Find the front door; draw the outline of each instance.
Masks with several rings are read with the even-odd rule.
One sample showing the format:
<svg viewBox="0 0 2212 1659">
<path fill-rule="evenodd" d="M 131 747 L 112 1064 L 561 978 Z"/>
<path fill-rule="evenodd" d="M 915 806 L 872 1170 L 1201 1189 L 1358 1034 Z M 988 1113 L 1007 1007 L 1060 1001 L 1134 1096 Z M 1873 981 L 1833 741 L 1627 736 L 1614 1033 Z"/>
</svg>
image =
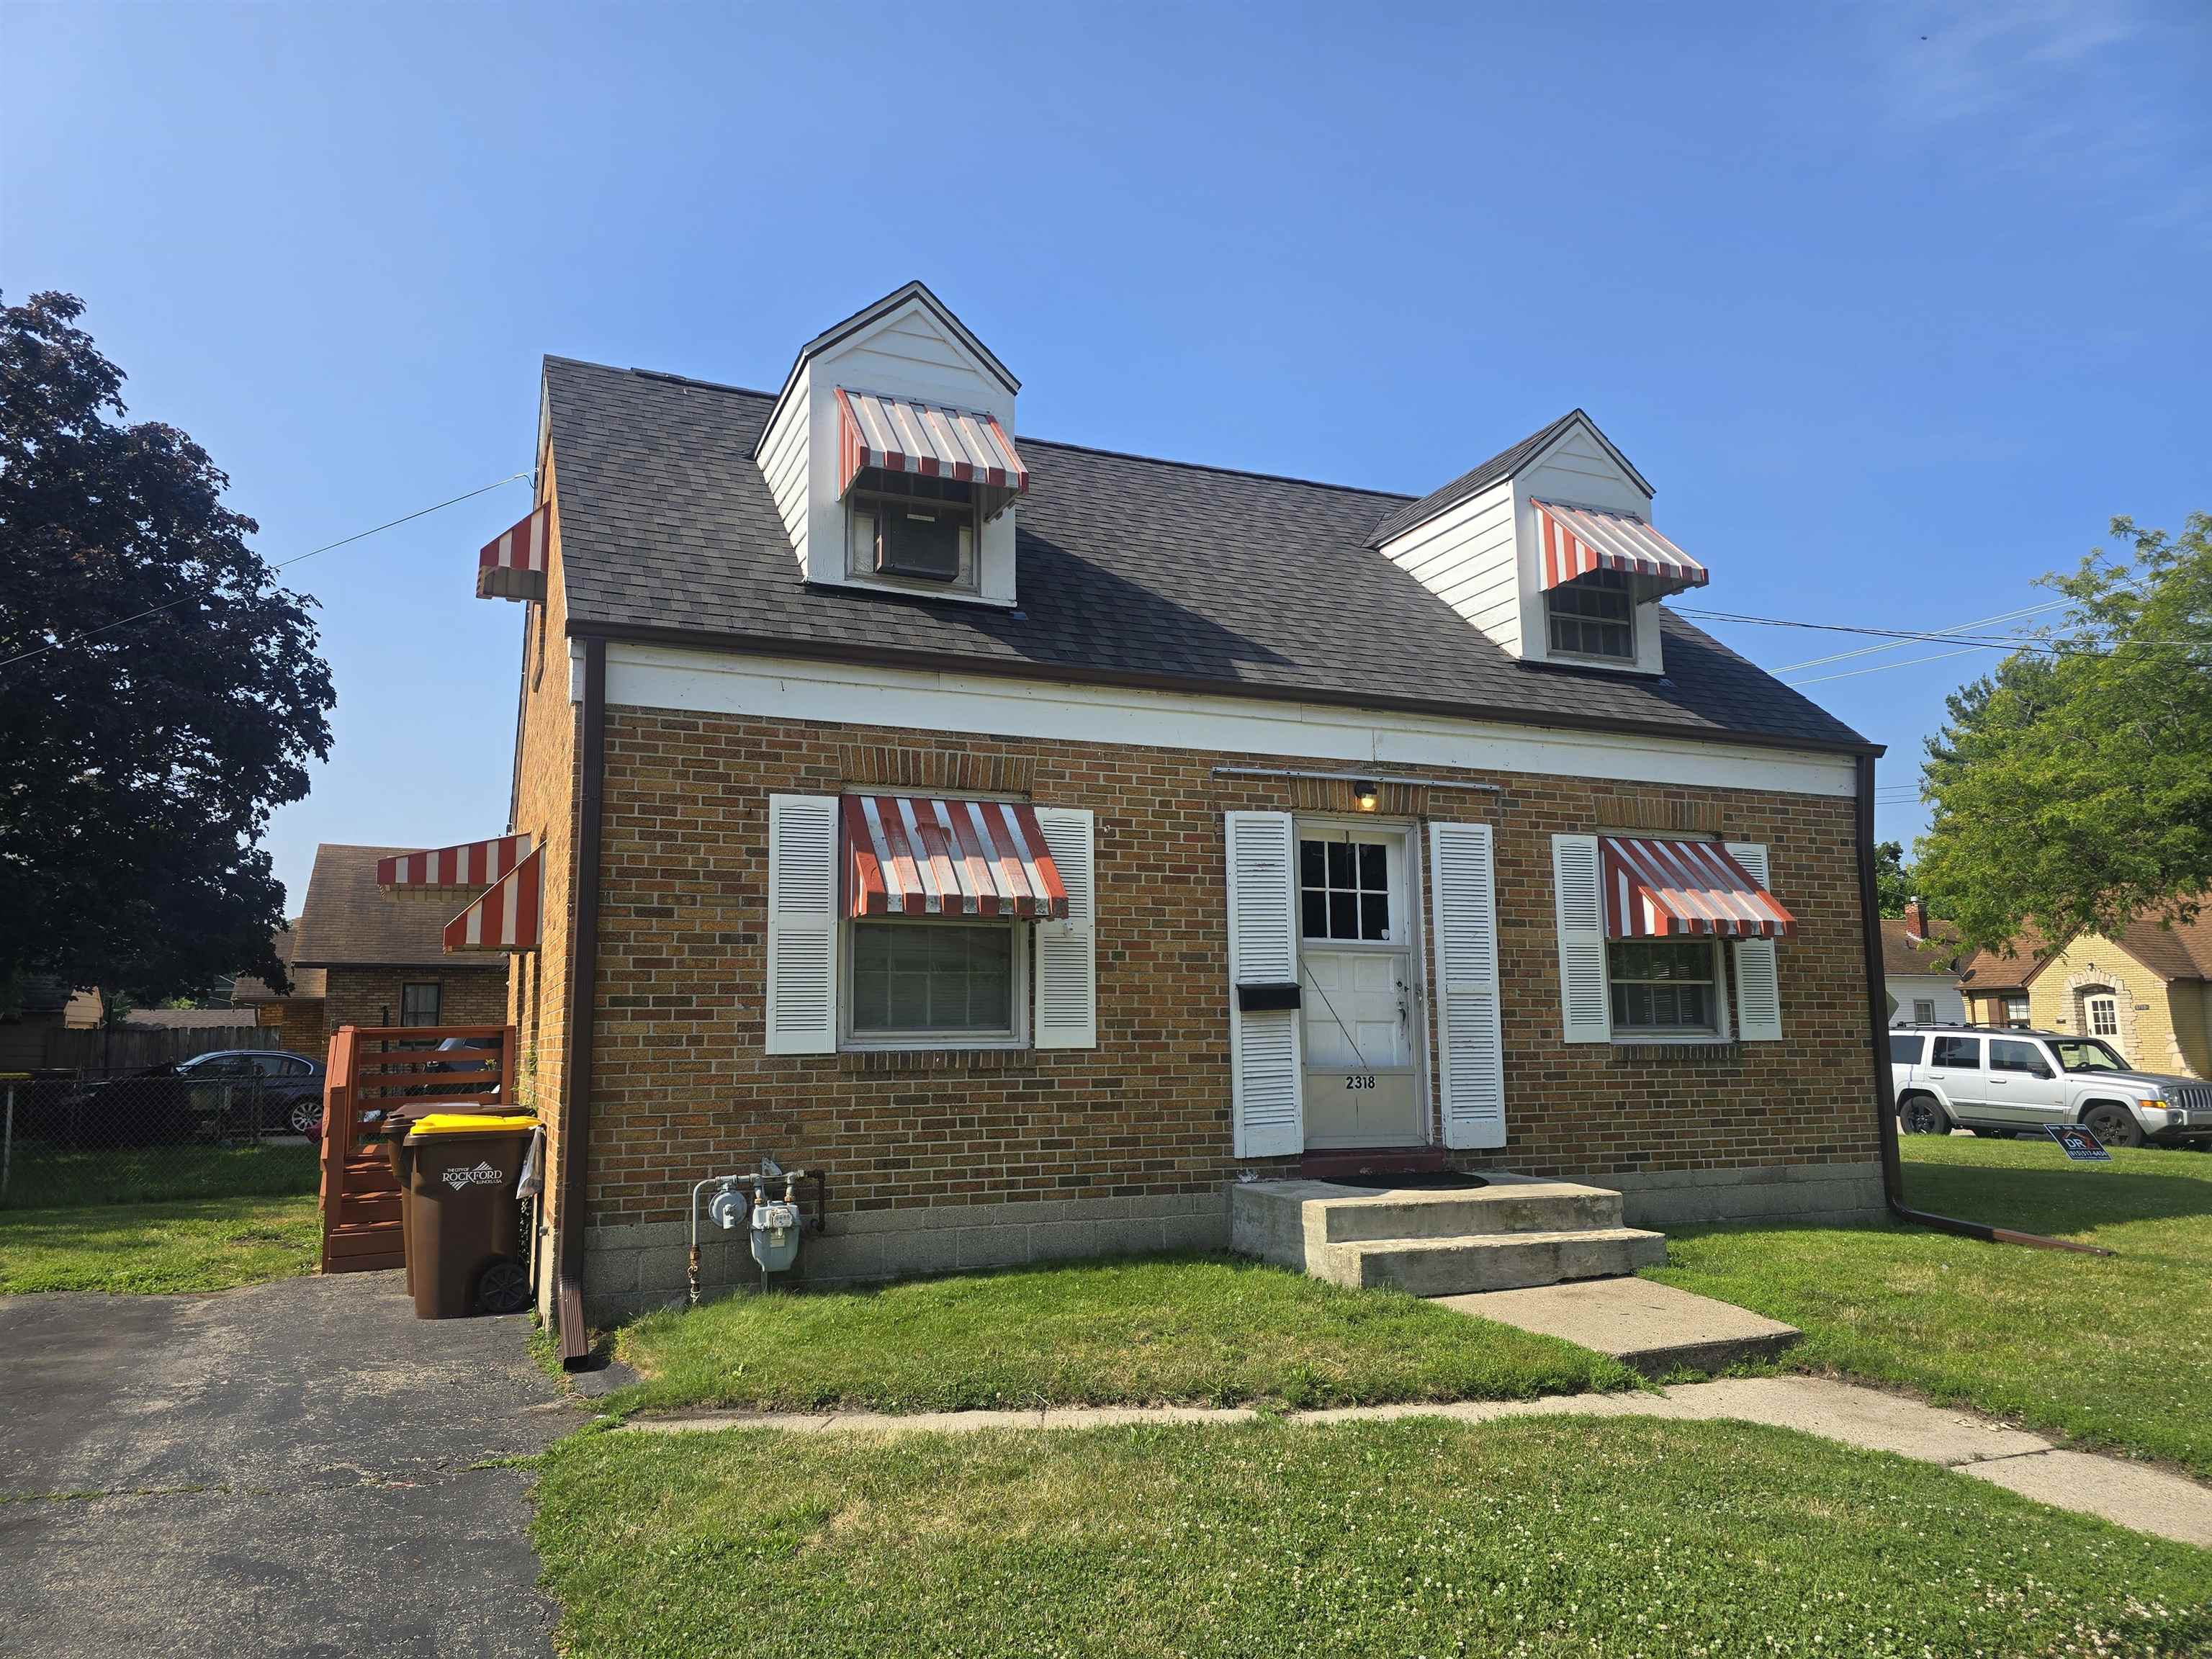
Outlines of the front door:
<svg viewBox="0 0 2212 1659">
<path fill-rule="evenodd" d="M 1305 1146 L 1310 1149 L 1413 1146 L 1426 1143 L 1426 1110 L 1420 1074 L 1419 991 L 1405 831 L 1397 830 L 1300 823 L 1297 830 Z"/>
</svg>

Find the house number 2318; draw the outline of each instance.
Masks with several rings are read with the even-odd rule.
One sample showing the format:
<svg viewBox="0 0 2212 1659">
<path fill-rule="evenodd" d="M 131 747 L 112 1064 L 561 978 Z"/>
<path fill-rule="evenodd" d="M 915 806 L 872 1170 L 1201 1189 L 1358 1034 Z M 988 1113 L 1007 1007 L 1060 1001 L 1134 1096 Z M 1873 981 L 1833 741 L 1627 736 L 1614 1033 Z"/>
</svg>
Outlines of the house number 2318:
<svg viewBox="0 0 2212 1659">
<path fill-rule="evenodd" d="M 1376 1081 L 1374 1074 L 1351 1074 L 1346 1077 L 1346 1086 L 1348 1091 L 1370 1091 L 1376 1088 Z"/>
</svg>

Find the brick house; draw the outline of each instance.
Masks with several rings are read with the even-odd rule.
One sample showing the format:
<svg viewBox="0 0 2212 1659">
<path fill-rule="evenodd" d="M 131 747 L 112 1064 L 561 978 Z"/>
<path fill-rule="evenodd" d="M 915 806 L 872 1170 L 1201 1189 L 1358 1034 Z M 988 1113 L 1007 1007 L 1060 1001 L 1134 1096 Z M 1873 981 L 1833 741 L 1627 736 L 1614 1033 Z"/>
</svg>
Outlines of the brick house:
<svg viewBox="0 0 2212 1659">
<path fill-rule="evenodd" d="M 692 1183 L 772 1157 L 825 1175 L 825 1228 L 802 1252 L 802 1273 L 836 1279 L 1224 1242 L 1227 1182 L 1307 1171 L 1499 1167 L 1613 1186 L 1636 1220 L 1872 1212 L 1882 1206 L 1876 1060 L 1884 1014 L 1869 858 L 1873 745 L 1663 606 L 1707 570 L 1650 526 L 1651 485 L 1578 409 L 1421 499 L 1017 437 L 1015 377 L 931 292 L 912 283 L 808 342 L 775 392 L 548 358 L 542 376 L 537 507 L 482 553 L 477 592 L 527 606 L 510 838 L 523 855 L 469 937 L 515 946 L 510 1004 L 552 1146 L 543 1294 L 563 1335 L 680 1291 Z"/>
<path fill-rule="evenodd" d="M 507 964 L 501 959 L 456 957 L 443 950 L 442 931 L 454 904 L 434 893 L 391 890 L 378 885 L 379 863 L 405 849 L 325 843 L 319 846 L 302 909 L 274 943 L 293 982 L 290 994 L 280 998 L 259 979 L 241 979 L 234 992 L 234 1003 L 256 1009 L 260 1024 L 277 1027 L 279 1048 L 320 1059 L 331 1036 L 340 1025 L 496 1024 L 506 1019 Z"/>
</svg>

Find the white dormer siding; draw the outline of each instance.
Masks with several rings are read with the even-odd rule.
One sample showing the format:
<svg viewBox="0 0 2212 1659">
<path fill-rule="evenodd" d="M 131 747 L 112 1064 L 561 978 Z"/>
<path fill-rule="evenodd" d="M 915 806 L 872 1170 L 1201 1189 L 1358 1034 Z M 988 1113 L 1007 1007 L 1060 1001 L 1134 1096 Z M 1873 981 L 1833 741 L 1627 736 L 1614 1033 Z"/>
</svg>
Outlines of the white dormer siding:
<svg viewBox="0 0 2212 1659">
<path fill-rule="evenodd" d="M 973 585 L 953 586 L 854 569 L 848 554 L 847 501 L 841 497 L 839 387 L 988 414 L 1012 437 L 1015 433 L 1016 391 L 1001 368 L 971 348 L 960 330 L 917 291 L 906 297 L 805 355 L 777 403 L 757 452 L 757 460 L 775 498 L 805 579 L 811 583 L 895 591 L 1012 608 L 1017 602 L 1015 554 L 1018 503 L 982 522 L 975 539 Z"/>
<path fill-rule="evenodd" d="M 1586 418 L 1577 414 L 1540 452 L 1487 488 L 1383 542 L 1381 550 L 1510 655 L 1531 662 L 1557 661 L 1617 672 L 1656 674 L 1663 672 L 1657 599 L 1639 598 L 1632 608 L 1633 658 L 1613 660 L 1553 653 L 1535 501 L 1608 510 L 1650 522 L 1651 492 Z"/>
</svg>

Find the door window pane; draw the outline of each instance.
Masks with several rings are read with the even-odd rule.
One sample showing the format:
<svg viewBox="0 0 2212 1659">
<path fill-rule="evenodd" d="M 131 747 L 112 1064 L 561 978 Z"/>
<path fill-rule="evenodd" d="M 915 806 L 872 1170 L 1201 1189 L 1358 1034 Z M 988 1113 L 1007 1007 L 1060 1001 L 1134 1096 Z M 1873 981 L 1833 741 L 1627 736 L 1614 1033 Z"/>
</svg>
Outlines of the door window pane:
<svg viewBox="0 0 2212 1659">
<path fill-rule="evenodd" d="M 2036 1044 L 2026 1042 L 1992 1039 L 1990 1045 L 1990 1070 L 2036 1075 L 2048 1075 L 2048 1069 Z"/>
<path fill-rule="evenodd" d="M 1388 942 L 1393 938 L 1389 849 L 1381 842 L 1301 838 L 1299 861 L 1301 884 L 1300 915 L 1302 937 L 1310 939 Z"/>
<path fill-rule="evenodd" d="M 1936 1039 L 1931 1062 L 1933 1066 L 1977 1071 L 1980 1069 L 1980 1039 L 1975 1037 L 1942 1036 Z"/>
<path fill-rule="evenodd" d="M 2097 995 L 2087 998 L 2086 1002 L 2090 1035 L 2099 1036 L 2113 1036 L 2118 1035 L 2117 998 L 2111 995 Z"/>
<path fill-rule="evenodd" d="M 854 925 L 851 1021 L 855 1033 L 1008 1034 L 1012 1030 L 1014 933 L 1012 927 L 891 921 Z"/>
</svg>

